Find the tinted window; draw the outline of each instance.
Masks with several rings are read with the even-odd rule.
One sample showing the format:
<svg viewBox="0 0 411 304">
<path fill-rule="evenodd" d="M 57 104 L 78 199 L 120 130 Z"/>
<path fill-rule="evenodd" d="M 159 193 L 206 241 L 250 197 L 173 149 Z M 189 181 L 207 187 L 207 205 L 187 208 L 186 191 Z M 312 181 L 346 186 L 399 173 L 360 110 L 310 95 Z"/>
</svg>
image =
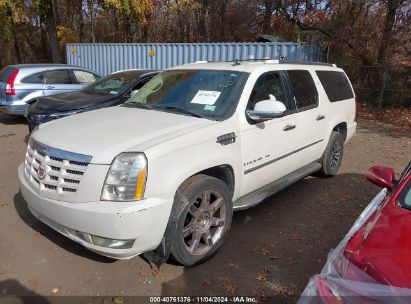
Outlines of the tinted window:
<svg viewBox="0 0 411 304">
<path fill-rule="evenodd" d="M 399 195 L 398 200 L 402 205 L 408 209 L 411 209 L 411 181 L 408 182 L 408 183 Z"/>
<path fill-rule="evenodd" d="M 13 73 L 16 69 L 12 67 L 8 66 L 7 66 L 1 70 L 0 73 L 0 81 L 3 82 L 7 82 Z"/>
<path fill-rule="evenodd" d="M 93 74 L 92 73 L 80 70 L 73 70 L 74 74 L 78 83 L 83 84 L 87 84 L 95 82 L 97 79 L 97 77 Z"/>
<path fill-rule="evenodd" d="M 148 83 L 148 82 L 151 78 L 147 79 L 145 79 L 141 81 L 137 84 L 134 87 L 133 85 L 132 91 L 139 90 L 147 83 Z"/>
<path fill-rule="evenodd" d="M 311 75 L 308 71 L 304 70 L 289 70 L 288 73 L 293 91 L 297 108 L 300 109 L 306 109 L 315 107 L 317 105 L 318 97 L 318 93 L 313 79 Z"/>
<path fill-rule="evenodd" d="M 285 91 L 283 83 L 279 74 L 274 72 L 270 72 L 264 74 L 260 76 L 255 85 L 250 96 L 249 105 L 248 103 L 247 109 L 254 109 L 255 104 L 260 101 L 270 99 L 270 95 L 275 96 L 276 100 L 280 101 L 286 104 L 285 95 Z"/>
<path fill-rule="evenodd" d="M 34 74 L 26 77 L 20 82 L 24 83 L 39 84 L 41 84 L 43 81 L 43 74 L 41 73 L 37 73 L 39 74 Z"/>
<path fill-rule="evenodd" d="M 60 70 L 56 71 L 48 71 L 46 74 L 45 84 L 70 84 L 72 83 L 70 75 L 68 70 Z"/>
<path fill-rule="evenodd" d="M 119 94 L 125 90 L 130 84 L 134 80 L 139 77 L 139 76 L 134 73 L 123 72 L 115 73 L 107 76 L 87 86 L 84 90 L 84 92 L 95 94 L 108 94 L 115 95 Z"/>
<path fill-rule="evenodd" d="M 317 76 L 318 76 L 323 87 L 330 101 L 333 102 L 349 99 L 353 98 L 354 96 L 353 92 L 349 83 L 347 76 L 343 72 L 331 71 L 316 71 Z"/>
</svg>

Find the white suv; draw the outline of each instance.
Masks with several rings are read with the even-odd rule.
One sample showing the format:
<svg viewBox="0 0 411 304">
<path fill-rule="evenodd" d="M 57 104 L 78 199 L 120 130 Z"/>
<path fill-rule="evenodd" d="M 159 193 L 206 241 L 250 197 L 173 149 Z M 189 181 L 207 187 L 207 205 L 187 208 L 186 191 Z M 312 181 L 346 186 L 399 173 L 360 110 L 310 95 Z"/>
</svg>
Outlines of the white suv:
<svg viewBox="0 0 411 304">
<path fill-rule="evenodd" d="M 169 69 L 156 76 L 124 105 L 80 114 L 41 125 L 30 137 L 25 161 L 18 170 L 22 193 L 32 213 L 42 221 L 65 236 L 100 254 L 118 259 L 129 258 L 148 251 L 159 260 L 165 261 L 170 254 L 183 265 L 192 265 L 208 259 L 220 246 L 230 227 L 233 211 L 254 206 L 281 189 L 308 175 L 334 176 L 340 166 L 343 154 L 343 144 L 355 133 L 355 99 L 352 87 L 343 70 L 332 65 L 283 62 L 268 60 L 256 62 L 212 63 L 200 62 Z"/>
</svg>

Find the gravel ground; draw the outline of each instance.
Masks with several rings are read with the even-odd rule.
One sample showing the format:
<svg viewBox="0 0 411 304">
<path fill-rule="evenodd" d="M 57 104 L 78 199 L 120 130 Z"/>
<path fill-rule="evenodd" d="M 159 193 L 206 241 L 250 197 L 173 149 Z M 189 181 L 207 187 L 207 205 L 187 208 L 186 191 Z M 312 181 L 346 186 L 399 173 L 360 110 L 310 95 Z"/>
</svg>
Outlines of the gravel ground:
<svg viewBox="0 0 411 304">
<path fill-rule="evenodd" d="M 224 246 L 210 261 L 192 268 L 185 268 L 170 262 L 158 270 L 152 269 L 144 259 L 137 257 L 130 260 L 117 261 L 102 257 L 86 250 L 81 246 L 58 234 L 31 216 L 20 193 L 17 178 L 17 167 L 24 159 L 28 130 L 23 119 L 0 115 L 0 295 L 18 295 L 17 301 L 25 301 L 23 295 L 57 296 L 75 295 L 80 296 L 110 296 L 159 295 L 252 295 L 261 300 L 275 299 L 281 302 L 294 302 L 313 274 L 320 272 L 330 249 L 335 247 L 367 204 L 379 190 L 366 181 L 364 174 L 369 167 L 378 164 L 392 166 L 398 174 L 411 159 L 411 137 L 409 133 L 386 125 L 370 121 L 360 122 L 357 135 L 346 145 L 343 165 L 338 175 L 330 179 L 324 179 L 309 177 L 287 188 L 258 206 L 251 209 L 235 213 L 231 230 Z"/>
</svg>

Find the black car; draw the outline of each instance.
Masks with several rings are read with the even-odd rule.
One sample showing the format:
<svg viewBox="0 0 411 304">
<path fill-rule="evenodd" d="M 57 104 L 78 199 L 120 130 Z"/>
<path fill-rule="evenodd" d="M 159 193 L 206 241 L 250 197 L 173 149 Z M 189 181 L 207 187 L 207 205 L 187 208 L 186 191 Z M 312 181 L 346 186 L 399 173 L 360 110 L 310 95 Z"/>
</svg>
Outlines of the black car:
<svg viewBox="0 0 411 304">
<path fill-rule="evenodd" d="M 159 73 L 158 71 L 140 70 L 128 70 L 111 74 L 93 83 L 79 91 L 60 94 L 48 97 L 39 97 L 29 108 L 27 114 L 27 119 L 30 132 L 39 125 L 50 121 L 82 112 L 94 110 L 118 105 L 123 103 L 129 98 L 152 78 Z"/>
</svg>

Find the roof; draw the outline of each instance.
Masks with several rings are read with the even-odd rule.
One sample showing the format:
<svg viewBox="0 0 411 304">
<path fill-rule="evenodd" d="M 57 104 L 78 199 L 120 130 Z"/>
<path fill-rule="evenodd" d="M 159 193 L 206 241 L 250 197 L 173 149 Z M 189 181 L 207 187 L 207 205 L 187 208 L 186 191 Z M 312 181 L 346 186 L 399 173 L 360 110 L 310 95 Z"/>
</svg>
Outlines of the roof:
<svg viewBox="0 0 411 304">
<path fill-rule="evenodd" d="M 253 60 L 230 62 L 213 62 L 201 61 L 172 68 L 173 69 L 202 69 L 219 70 L 223 70 L 243 72 L 251 73 L 257 70 L 274 70 L 295 69 L 297 68 L 306 69 L 309 67 L 319 67 L 322 69 L 330 69 L 334 70 L 336 69 L 341 70 L 334 65 L 326 63 L 310 62 L 300 61 L 300 62 L 272 60 L 268 59 L 264 60 Z"/>
<path fill-rule="evenodd" d="M 32 72 L 40 72 L 48 70 L 65 69 L 71 69 L 82 70 L 91 72 L 95 74 L 99 74 L 95 72 L 94 71 L 87 68 L 76 66 L 64 64 L 14 64 L 8 66 L 14 68 L 24 71 L 25 70 Z"/>
<path fill-rule="evenodd" d="M 25 76 L 24 74 L 28 73 L 43 72 L 48 70 L 67 69 L 73 69 L 87 71 L 98 75 L 98 73 L 97 73 L 92 70 L 86 68 L 75 66 L 64 64 L 15 64 L 7 66 L 15 69 L 19 69 L 22 73 L 19 73 L 18 78 L 18 79 Z"/>
<path fill-rule="evenodd" d="M 79 67 L 72 66 L 65 64 L 60 64 L 46 63 L 43 63 L 39 64 L 14 64 L 10 65 L 10 66 L 18 68 L 36 68 L 40 67 L 44 68 L 51 67 L 70 67 L 77 68 Z"/>
</svg>

